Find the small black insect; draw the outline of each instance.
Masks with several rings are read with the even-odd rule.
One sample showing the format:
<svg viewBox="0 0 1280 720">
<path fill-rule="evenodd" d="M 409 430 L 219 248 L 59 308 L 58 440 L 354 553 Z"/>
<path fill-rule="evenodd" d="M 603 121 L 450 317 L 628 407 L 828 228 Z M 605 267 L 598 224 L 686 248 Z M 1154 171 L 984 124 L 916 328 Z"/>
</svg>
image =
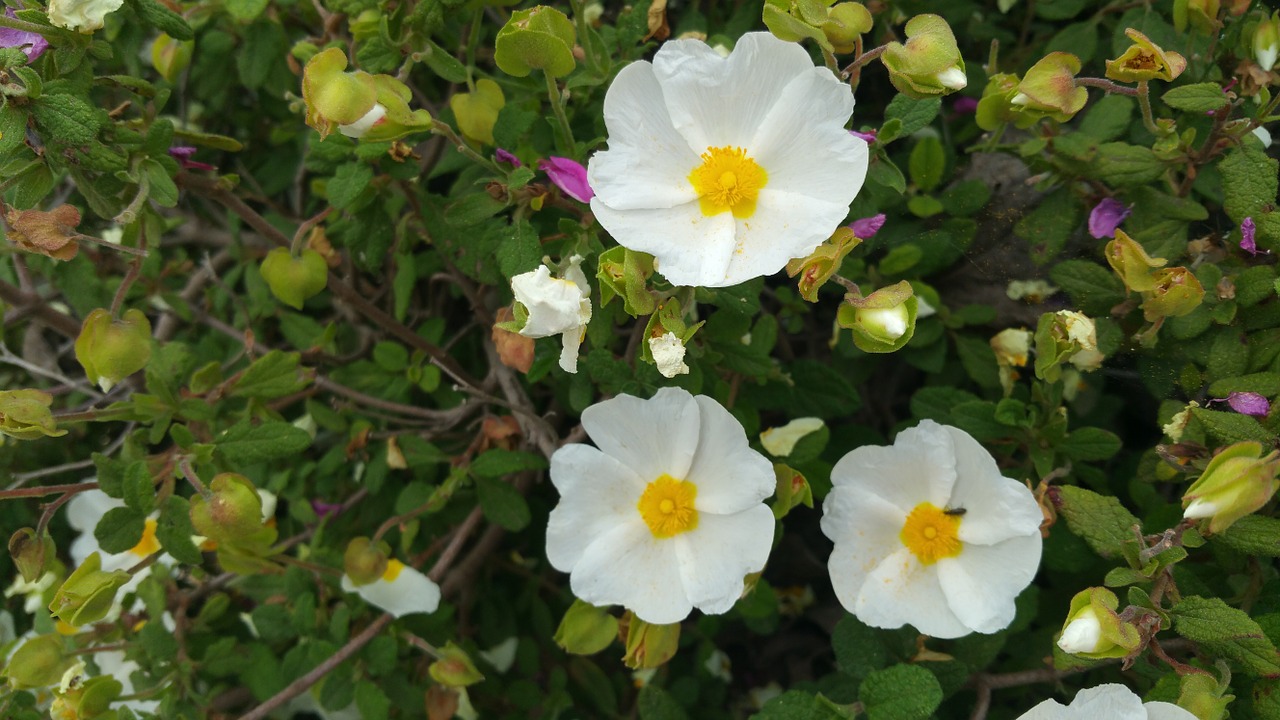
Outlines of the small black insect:
<svg viewBox="0 0 1280 720">
<path fill-rule="evenodd" d="M 947 515 L 954 516 L 960 516 L 964 515 L 967 511 L 967 509 L 962 507 L 960 508 L 951 508 L 949 507 L 944 509 L 943 513 Z"/>
</svg>

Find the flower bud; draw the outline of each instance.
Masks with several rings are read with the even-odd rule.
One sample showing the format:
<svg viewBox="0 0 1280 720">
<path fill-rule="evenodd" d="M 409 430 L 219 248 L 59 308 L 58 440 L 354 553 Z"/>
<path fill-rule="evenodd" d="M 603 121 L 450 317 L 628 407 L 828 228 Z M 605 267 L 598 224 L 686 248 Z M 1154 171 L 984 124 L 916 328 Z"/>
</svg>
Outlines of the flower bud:
<svg viewBox="0 0 1280 720">
<path fill-rule="evenodd" d="M 499 112 L 505 105 L 504 95 L 499 85 L 488 78 L 483 78 L 475 82 L 475 91 L 471 93 L 457 93 L 450 97 L 450 107 L 454 114 L 459 129 L 464 136 L 478 143 L 495 146 L 493 131 Z"/>
<path fill-rule="evenodd" d="M 344 553 L 344 572 L 356 586 L 365 585 L 375 582 L 381 578 L 386 571 L 391 548 L 383 542 L 374 544 L 368 537 L 355 537 L 349 543 Z"/>
<path fill-rule="evenodd" d="M 576 40 L 576 32 L 573 24 L 561 11 L 545 6 L 536 6 L 531 8 L 514 12 L 504 27 L 498 31 L 495 41 L 495 62 L 503 72 L 516 77 L 527 77 L 534 69 L 541 69 L 555 79 L 569 74 L 576 66 L 573 51 Z"/>
<path fill-rule="evenodd" d="M 990 76 L 975 110 L 975 122 L 981 128 L 988 131 L 993 131 L 1006 123 L 1024 120 L 1028 116 L 1015 110 L 1012 100 L 1018 93 L 1019 78 L 1014 74 L 998 73 Z"/>
<path fill-rule="evenodd" d="M 1119 599 L 1107 588 L 1096 587 L 1079 592 L 1072 600 L 1067 618 L 1057 644 L 1065 652 L 1084 658 L 1099 659 L 1124 657 L 1137 650 L 1141 642 L 1137 627 L 1122 620 L 1116 612 Z"/>
<path fill-rule="evenodd" d="M 780 463 L 774 463 L 775 479 L 775 499 L 772 505 L 772 510 L 776 519 L 780 519 L 789 513 L 791 509 L 802 504 L 810 508 L 814 507 L 813 492 L 812 487 L 804 475 L 790 466 Z"/>
<path fill-rule="evenodd" d="M 8 545 L 9 552 L 23 579 L 32 584 L 44 575 L 46 568 L 46 559 L 52 560 L 57 556 L 53 539 L 46 532 L 38 539 L 33 528 L 21 528 L 10 537 Z"/>
<path fill-rule="evenodd" d="M 1115 237 L 1106 245 L 1105 254 L 1108 262 L 1130 292 L 1147 292 L 1155 289 L 1156 281 L 1151 269 L 1163 267 L 1167 261 L 1162 258 L 1153 258 L 1148 255 L 1142 245 L 1135 241 L 1122 230 L 1115 229 Z"/>
<path fill-rule="evenodd" d="M 91 624 L 100 620 L 106 616 L 114 603 L 116 592 L 131 579 L 131 574 L 122 570 L 107 572 L 101 570 L 101 559 L 98 552 L 94 552 L 85 559 L 60 586 L 49 606 L 50 613 L 55 617 L 73 626 Z"/>
<path fill-rule="evenodd" d="M 1263 70 L 1270 72 L 1275 66 L 1280 50 L 1280 11 L 1276 11 L 1268 18 L 1264 18 L 1256 27 L 1253 38 L 1253 49 L 1257 63 Z"/>
<path fill-rule="evenodd" d="M 825 425 L 822 419 L 814 417 L 795 418 L 783 426 L 769 428 L 759 434 L 761 444 L 768 453 L 776 458 L 788 457 L 802 439 L 823 429 Z"/>
<path fill-rule="evenodd" d="M 569 158 L 551 156 L 538 162 L 538 167 L 547 174 L 552 183 L 566 195 L 582 203 L 589 203 L 594 196 L 594 192 L 589 183 L 586 168 L 579 163 Z"/>
<path fill-rule="evenodd" d="M 1197 30 L 1206 34 L 1211 34 L 1215 31 L 1218 24 L 1217 17 L 1221 8 L 1221 0 L 1175 0 L 1173 7 L 1173 18 L 1175 29 L 1179 32 L 1185 32 L 1188 24 Z"/>
<path fill-rule="evenodd" d="M 1066 310 L 1042 315 L 1035 333 L 1035 349 L 1036 355 L 1035 372 L 1038 377 L 1048 382 L 1056 382 L 1061 376 L 1061 364 L 1069 362 L 1079 370 L 1088 372 L 1098 369 L 1104 357 L 1098 350 L 1096 338 L 1096 327 L 1093 321 L 1082 313 Z"/>
<path fill-rule="evenodd" d="M 223 473 L 214 477 L 209 486 L 209 495 L 197 495 L 192 497 L 190 505 L 190 518 L 196 532 L 216 541 L 220 549 L 224 544 L 237 545 L 254 542 L 264 529 L 261 498 L 254 486 L 246 477 L 233 473 Z"/>
<path fill-rule="evenodd" d="M 829 17 L 827 3 L 822 0 L 766 0 L 762 13 L 762 20 L 772 34 L 782 40 L 789 42 L 800 42 L 807 38 L 814 40 L 827 51 L 834 51 L 831 42 L 820 27 L 827 22 Z"/>
<path fill-rule="evenodd" d="M 1033 65 L 1025 74 L 1010 102 L 1013 111 L 1023 115 L 1028 122 L 1020 126 L 1026 126 L 1045 117 L 1065 123 L 1083 108 L 1088 98 L 1087 89 L 1075 85 L 1075 76 L 1081 69 L 1080 59 L 1073 54 L 1053 51 Z"/>
<path fill-rule="evenodd" d="M 851 329 L 855 345 L 864 352 L 879 353 L 896 351 L 906 344 L 914 333 L 918 304 L 910 283 L 904 280 L 895 285 L 880 289 L 865 297 L 857 297 L 852 293 L 846 295 L 844 302 L 837 312 L 837 325 Z"/>
<path fill-rule="evenodd" d="M 1120 224 L 1132 213 L 1131 206 L 1127 206 L 1115 198 L 1105 197 L 1091 210 L 1088 221 L 1088 230 L 1091 236 L 1097 239 L 1114 237 Z M 1139 249 L 1145 257 L 1145 251 L 1139 245 Z"/>
<path fill-rule="evenodd" d="M 605 306 L 616 296 L 622 297 L 625 311 L 633 317 L 652 313 L 656 306 L 654 295 L 648 288 L 648 281 L 654 272 L 653 257 L 645 253 L 631 250 L 618 246 L 605 251 L 598 256 L 598 267 L 596 277 L 600 282 L 601 305 Z"/>
<path fill-rule="evenodd" d="M 1277 490 L 1277 475 L 1280 471 L 1280 451 L 1272 451 L 1264 456 L 1261 444 L 1253 441 L 1245 441 L 1229 446 L 1214 456 L 1202 474 L 1188 489 L 1182 500 L 1185 519 L 1209 519 L 1209 531 L 1215 533 L 1222 532 L 1241 517 L 1253 513 L 1267 503 Z"/>
<path fill-rule="evenodd" d="M 84 320 L 81 332 L 75 343 L 75 354 L 84 369 L 89 380 L 108 392 L 119 381 L 146 367 L 151 355 L 151 326 L 145 315 L 138 309 L 127 310 L 121 320 L 114 320 L 107 310 L 100 308 L 92 311 Z"/>
<path fill-rule="evenodd" d="M 410 110 L 408 105 L 413 93 L 401 82 L 389 75 L 371 75 L 363 71 L 345 72 L 348 62 L 346 54 L 338 48 L 330 48 L 314 55 L 305 65 L 303 77 L 303 97 L 306 104 L 306 124 L 320 132 L 322 139 L 335 130 L 349 137 L 374 141 L 396 140 L 411 133 L 430 128 L 434 121 L 426 110 Z"/>
<path fill-rule="evenodd" d="M 43 437 L 56 437 L 65 435 L 67 431 L 58 428 L 50 410 L 52 403 L 52 395 L 33 389 L 20 389 L 0 391 L 0 433 L 16 439 L 27 440 Z"/>
<path fill-rule="evenodd" d="M 272 293 L 278 300 L 300 311 L 305 301 L 322 291 L 327 286 L 328 268 L 324 257 L 313 249 L 304 249 L 299 257 L 294 257 L 287 248 L 279 247 L 269 252 L 261 265 L 260 272 Z"/>
<path fill-rule="evenodd" d="M 906 44 L 894 42 L 888 44 L 881 59 L 889 73 L 892 84 L 902 93 L 916 99 L 945 95 L 966 86 L 965 66 L 953 33 L 946 21 L 938 15 L 925 14 L 914 17 L 906 23 L 905 30 L 908 40 Z"/>
<path fill-rule="evenodd" d="M 856 40 L 862 35 L 870 31 L 873 26 L 873 18 L 865 6 L 857 2 L 841 2 L 828 9 L 828 19 L 820 27 L 835 53 L 852 53 L 856 48 Z"/>
<path fill-rule="evenodd" d="M 1227 707 L 1235 697 L 1226 694 L 1230 689 L 1230 683 L 1225 679 L 1221 682 L 1211 675 L 1199 673 L 1187 673 L 1180 678 L 1180 693 L 1177 699 L 1177 705 L 1191 713 L 1197 720 L 1224 720 L 1227 716 Z"/>
<path fill-rule="evenodd" d="M 475 666 L 473 662 L 465 651 L 451 641 L 438 650 L 439 657 L 428 669 L 430 675 L 436 682 L 448 687 L 463 687 L 483 681 L 484 677 Z"/>
<path fill-rule="evenodd" d="M 3 672 L 8 679 L 10 685 L 16 689 L 31 689 L 48 687 L 57 684 L 64 673 L 74 662 L 74 656 L 69 656 L 64 653 L 64 639 L 55 632 L 30 638 L 15 650 Z"/>
<path fill-rule="evenodd" d="M 111 703 L 122 694 L 123 684 L 112 676 L 98 676 L 83 680 L 66 689 L 55 700 L 51 709 L 51 716 L 57 718 L 67 718 L 92 719 L 98 717 L 107 711 Z"/>
<path fill-rule="evenodd" d="M 82 217 L 76 207 L 68 205 L 62 205 L 49 212 L 34 210 L 11 210 L 4 216 L 9 226 L 7 234 L 8 239 L 21 250 L 64 261 L 73 259 L 78 254 L 77 229 Z"/>
<path fill-rule="evenodd" d="M 172 83 L 189 65 L 193 54 L 194 44 L 193 40 L 181 41 L 177 40 L 162 32 L 153 43 L 150 54 L 152 65 L 165 80 Z"/>
<path fill-rule="evenodd" d="M 806 301 L 816 303 L 818 292 L 840 268 L 843 261 L 850 251 L 863 242 L 852 227 L 839 227 L 828 240 L 817 248 L 807 257 L 790 260 L 785 267 L 789 278 L 799 275 L 798 291 Z"/>
<path fill-rule="evenodd" d="M 1129 28 L 1124 32 L 1134 43 L 1118 58 L 1106 61 L 1106 78 L 1123 82 L 1137 82 L 1155 79 L 1171 81 L 1178 77 L 1186 68 L 1187 60 L 1180 54 L 1173 51 L 1167 51 L 1154 44 L 1147 36 L 1135 29 Z"/>
<path fill-rule="evenodd" d="M 664 664 L 674 656 L 678 648 L 681 627 L 680 623 L 658 625 L 647 623 L 628 611 L 623 620 L 626 625 L 626 633 L 624 662 L 630 669 L 657 668 Z"/>
<path fill-rule="evenodd" d="M 1150 293 L 1146 295 L 1142 307 L 1145 319 L 1152 323 L 1159 318 L 1184 316 L 1194 310 L 1202 303 L 1205 292 L 1198 278 L 1184 267 L 1175 267 L 1156 271 L 1153 275 L 1155 286 Z"/>
</svg>

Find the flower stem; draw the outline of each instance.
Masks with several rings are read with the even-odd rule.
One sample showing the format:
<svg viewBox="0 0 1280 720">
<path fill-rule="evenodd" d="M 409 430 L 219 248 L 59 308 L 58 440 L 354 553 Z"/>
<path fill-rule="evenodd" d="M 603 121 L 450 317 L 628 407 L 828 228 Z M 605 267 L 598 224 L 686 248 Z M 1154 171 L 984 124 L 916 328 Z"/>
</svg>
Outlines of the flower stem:
<svg viewBox="0 0 1280 720">
<path fill-rule="evenodd" d="M 571 156 L 575 155 L 576 144 L 565 112 L 563 96 L 554 78 L 548 73 L 544 71 L 549 97 L 559 130 L 558 142 L 561 146 L 561 151 Z"/>
<path fill-rule="evenodd" d="M 1149 94 L 1149 82 L 1145 80 L 1139 80 L 1136 94 L 1142 113 L 1143 121 L 1144 125 L 1147 129 L 1158 137 L 1162 134 L 1160 128 L 1156 125 L 1152 111 Z"/>
<path fill-rule="evenodd" d="M 290 251 L 291 256 L 295 258 L 298 257 L 306 244 L 305 239 L 311 229 L 324 220 L 332 211 L 331 207 L 324 208 L 324 210 L 300 224 L 291 242 Z"/>
<path fill-rule="evenodd" d="M 479 154 L 467 144 L 465 140 L 456 133 L 451 126 L 435 119 L 431 132 L 445 137 L 453 143 L 458 152 L 489 169 L 498 175 L 505 176 L 507 173 L 493 161 Z"/>
<path fill-rule="evenodd" d="M 211 500 L 213 495 L 206 485 L 199 478 L 192 465 L 190 457 L 183 457 L 177 463 L 179 468 L 188 481 L 199 493 L 206 501 Z"/>
<path fill-rule="evenodd" d="M 70 32 L 58 28 L 36 24 L 13 17 L 9 17 L 0 13 L 0 27 L 8 28 L 38 34 L 46 37 L 67 38 L 71 36 Z"/>
<path fill-rule="evenodd" d="M 861 54 L 857 57 L 840 72 L 843 77 L 852 79 L 859 70 L 866 64 L 882 55 L 888 45 L 883 45 Z"/>
<path fill-rule="evenodd" d="M 1102 78 L 1084 77 L 1082 78 L 1075 78 L 1075 85 L 1079 86 L 1094 87 L 1102 89 L 1108 93 L 1120 94 L 1130 96 L 1135 96 L 1139 95 L 1139 90 L 1118 84 L 1108 79 Z"/>
</svg>

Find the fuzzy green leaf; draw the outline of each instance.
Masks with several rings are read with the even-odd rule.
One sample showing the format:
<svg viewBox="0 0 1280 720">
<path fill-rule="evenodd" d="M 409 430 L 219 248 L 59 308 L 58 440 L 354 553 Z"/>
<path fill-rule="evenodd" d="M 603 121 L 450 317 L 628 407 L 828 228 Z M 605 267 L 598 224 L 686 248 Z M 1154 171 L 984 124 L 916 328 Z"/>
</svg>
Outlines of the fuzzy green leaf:
<svg viewBox="0 0 1280 720">
<path fill-rule="evenodd" d="M 1060 501 L 1058 511 L 1065 518 L 1072 533 L 1082 538 L 1099 555 L 1108 557 L 1121 554 L 1124 544 L 1135 540 L 1133 526 L 1140 524 L 1137 518 L 1126 509 L 1117 498 L 1103 495 L 1075 486 L 1063 486 L 1058 489 Z"/>
<path fill-rule="evenodd" d="M 1193 596 L 1184 599 L 1171 609 L 1175 631 L 1184 637 L 1200 644 L 1210 652 L 1230 659 L 1242 666 L 1246 673 L 1271 677 L 1280 676 L 1280 655 L 1260 626 L 1243 611 L 1229 606 L 1221 599 Z"/>
</svg>

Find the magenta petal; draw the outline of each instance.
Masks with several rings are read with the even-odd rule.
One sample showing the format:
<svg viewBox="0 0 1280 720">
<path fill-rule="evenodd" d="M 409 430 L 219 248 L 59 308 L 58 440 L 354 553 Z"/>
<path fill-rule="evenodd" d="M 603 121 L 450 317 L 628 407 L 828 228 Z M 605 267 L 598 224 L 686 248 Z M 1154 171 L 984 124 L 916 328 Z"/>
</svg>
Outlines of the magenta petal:
<svg viewBox="0 0 1280 720">
<path fill-rule="evenodd" d="M 9 28 L 0 27 L 0 48 L 20 48 L 27 56 L 29 62 L 36 60 L 48 47 L 48 42 L 41 34 Z M 13 8 L 6 8 L 5 15 L 10 18 L 16 18 L 16 14 Z"/>
<path fill-rule="evenodd" d="M 496 148 L 495 154 L 497 162 L 506 163 L 516 168 L 522 167 L 521 161 L 512 153 L 502 148 Z"/>
<path fill-rule="evenodd" d="M 877 138 L 877 131 L 874 129 L 865 132 L 853 130 L 849 130 L 850 134 L 860 139 L 869 144 L 875 143 Z"/>
<path fill-rule="evenodd" d="M 882 213 L 868 218 L 863 218 L 855 221 L 849 226 L 853 231 L 855 236 L 864 240 L 874 236 L 884 224 L 886 220 L 886 215 Z"/>
<path fill-rule="evenodd" d="M 1240 243 L 1241 249 L 1253 255 L 1258 254 L 1256 243 L 1256 226 L 1252 217 L 1246 217 L 1241 224 L 1241 229 L 1242 239 Z"/>
<path fill-rule="evenodd" d="M 589 203 L 594 196 L 594 192 L 588 182 L 586 168 L 572 159 L 552 156 L 539 161 L 539 169 L 547 173 L 550 180 L 565 194 L 583 203 Z"/>
<path fill-rule="evenodd" d="M 1268 415 L 1270 408 L 1270 404 L 1266 397 L 1258 393 L 1252 392 L 1231 392 L 1225 401 L 1234 410 L 1241 414 L 1259 417 Z"/>
<path fill-rule="evenodd" d="M 1089 233 L 1097 239 L 1113 237 L 1116 229 L 1131 213 L 1130 208 L 1113 198 L 1105 198 L 1091 210 L 1088 222 Z"/>
<path fill-rule="evenodd" d="M 953 106 L 953 111 L 958 114 L 972 114 L 976 112 L 978 105 L 978 99 L 966 96 L 962 96 L 955 99 Z"/>
</svg>

